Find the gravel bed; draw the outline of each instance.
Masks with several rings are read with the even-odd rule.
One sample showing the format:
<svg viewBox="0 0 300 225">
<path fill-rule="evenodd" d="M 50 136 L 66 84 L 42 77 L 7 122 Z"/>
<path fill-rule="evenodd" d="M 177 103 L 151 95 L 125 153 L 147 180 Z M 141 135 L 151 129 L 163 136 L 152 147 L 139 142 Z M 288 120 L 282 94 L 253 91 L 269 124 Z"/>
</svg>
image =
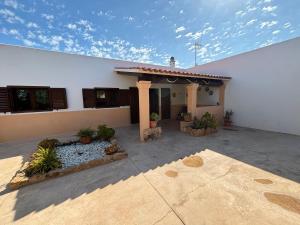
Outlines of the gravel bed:
<svg viewBox="0 0 300 225">
<path fill-rule="evenodd" d="M 64 168 L 73 166 L 77 165 L 96 159 L 102 158 L 106 155 L 104 149 L 109 146 L 111 145 L 111 143 L 102 141 L 94 141 L 93 143 L 87 144 L 76 143 L 68 145 L 62 146 L 58 146 L 56 149 L 57 155 L 60 160 L 62 163 L 62 167 Z"/>
</svg>

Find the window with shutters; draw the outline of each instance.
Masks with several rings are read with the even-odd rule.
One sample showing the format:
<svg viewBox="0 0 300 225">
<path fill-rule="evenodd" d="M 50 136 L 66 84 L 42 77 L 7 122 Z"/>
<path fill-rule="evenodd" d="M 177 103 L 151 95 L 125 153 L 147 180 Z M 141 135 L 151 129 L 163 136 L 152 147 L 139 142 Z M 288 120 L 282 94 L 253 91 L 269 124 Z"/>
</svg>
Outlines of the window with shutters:
<svg viewBox="0 0 300 225">
<path fill-rule="evenodd" d="M 67 109 L 66 88 L 53 88 L 41 86 L 9 86 L 7 87 L 0 87 L 0 112 L 11 112 L 15 113 L 28 112 L 49 111 L 55 109 Z"/>
<path fill-rule="evenodd" d="M 124 101 L 120 102 L 120 90 L 117 88 L 95 88 L 93 89 L 82 89 L 83 97 L 83 103 L 85 108 L 101 108 L 118 107 L 122 105 L 126 105 L 126 100 L 123 96 Z"/>
<path fill-rule="evenodd" d="M 49 87 L 9 87 L 10 98 L 11 104 L 11 108 L 12 112 L 21 112 L 40 111 L 47 111 L 52 109 L 50 101 L 49 91 Z"/>
</svg>

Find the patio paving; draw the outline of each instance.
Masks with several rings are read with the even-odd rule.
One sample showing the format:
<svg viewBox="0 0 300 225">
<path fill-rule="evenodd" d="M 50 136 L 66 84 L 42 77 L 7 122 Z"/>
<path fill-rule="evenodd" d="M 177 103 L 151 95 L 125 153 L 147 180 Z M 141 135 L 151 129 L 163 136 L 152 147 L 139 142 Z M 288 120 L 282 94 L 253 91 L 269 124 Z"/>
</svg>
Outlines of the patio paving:
<svg viewBox="0 0 300 225">
<path fill-rule="evenodd" d="M 0 144 L 0 218 L 1 224 L 122 224 L 168 224 L 172 225 L 181 224 L 260 224 L 300 224 L 300 137 L 292 135 L 242 128 L 235 130 L 221 130 L 217 133 L 210 136 L 198 138 L 178 132 L 176 124 L 167 122 L 163 126 L 163 138 L 141 144 L 138 139 L 138 130 L 136 126 L 117 129 L 117 137 L 120 143 L 129 153 L 129 158 L 124 160 L 30 186 L 25 187 L 17 191 L 10 191 L 6 189 L 6 185 L 15 172 L 28 157 L 36 144 L 38 140 Z"/>
</svg>

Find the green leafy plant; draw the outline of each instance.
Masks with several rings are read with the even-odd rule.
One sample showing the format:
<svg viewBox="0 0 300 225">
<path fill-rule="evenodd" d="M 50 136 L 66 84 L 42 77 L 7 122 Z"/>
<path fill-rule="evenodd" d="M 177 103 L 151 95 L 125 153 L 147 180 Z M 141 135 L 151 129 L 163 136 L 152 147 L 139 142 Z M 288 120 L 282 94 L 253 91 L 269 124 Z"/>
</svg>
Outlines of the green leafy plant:
<svg viewBox="0 0 300 225">
<path fill-rule="evenodd" d="M 59 143 L 60 142 L 56 139 L 46 139 L 42 140 L 42 141 L 38 143 L 38 147 L 47 148 L 54 149 Z"/>
<path fill-rule="evenodd" d="M 26 177 L 27 176 L 31 176 L 35 174 L 43 174 L 49 172 L 49 171 L 54 169 L 61 168 L 61 163 L 57 157 L 56 152 L 54 149 L 48 148 L 39 147 L 37 151 L 32 155 L 32 159 L 29 164 L 29 165 L 25 170 Z"/>
<path fill-rule="evenodd" d="M 97 131 L 97 138 L 107 141 L 109 141 L 113 136 L 114 138 L 115 132 L 116 131 L 112 128 L 110 128 L 105 125 L 99 125 Z"/>
<path fill-rule="evenodd" d="M 206 112 L 201 118 L 200 120 L 206 130 L 208 128 L 214 128 L 214 130 L 217 126 L 217 121 L 215 117 L 215 116 L 208 112 Z"/>
<path fill-rule="evenodd" d="M 81 129 L 77 134 L 78 137 L 91 137 L 92 139 L 93 135 L 94 137 L 95 131 L 90 128 L 83 128 L 85 129 Z"/>
<path fill-rule="evenodd" d="M 195 129 L 201 129 L 205 128 L 205 127 L 202 121 L 196 118 L 195 118 L 193 122 L 192 128 Z"/>
<path fill-rule="evenodd" d="M 226 121 L 230 121 L 231 123 L 231 118 L 233 114 L 233 111 L 231 110 L 229 111 L 228 109 L 225 113 L 224 120 Z"/>
<path fill-rule="evenodd" d="M 159 115 L 157 113 L 153 112 L 152 112 L 150 116 L 150 121 L 158 121 L 159 119 Z"/>
<path fill-rule="evenodd" d="M 185 112 L 187 113 L 182 113 L 183 120 L 187 122 L 193 121 L 192 120 L 192 114 L 189 112 Z"/>
</svg>

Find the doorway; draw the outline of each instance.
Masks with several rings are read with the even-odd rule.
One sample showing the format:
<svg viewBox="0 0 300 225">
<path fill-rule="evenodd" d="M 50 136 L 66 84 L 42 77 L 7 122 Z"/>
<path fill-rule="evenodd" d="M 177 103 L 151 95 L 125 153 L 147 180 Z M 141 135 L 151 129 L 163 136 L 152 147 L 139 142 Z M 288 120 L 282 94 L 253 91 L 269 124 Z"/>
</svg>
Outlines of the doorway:
<svg viewBox="0 0 300 225">
<path fill-rule="evenodd" d="M 170 119 L 171 117 L 171 97 L 170 88 L 161 88 L 161 119 Z"/>
<path fill-rule="evenodd" d="M 150 112 L 150 116 L 152 112 L 159 114 L 159 89 L 154 88 L 150 88 L 149 91 L 149 100 L 150 108 L 149 106 Z"/>
</svg>

